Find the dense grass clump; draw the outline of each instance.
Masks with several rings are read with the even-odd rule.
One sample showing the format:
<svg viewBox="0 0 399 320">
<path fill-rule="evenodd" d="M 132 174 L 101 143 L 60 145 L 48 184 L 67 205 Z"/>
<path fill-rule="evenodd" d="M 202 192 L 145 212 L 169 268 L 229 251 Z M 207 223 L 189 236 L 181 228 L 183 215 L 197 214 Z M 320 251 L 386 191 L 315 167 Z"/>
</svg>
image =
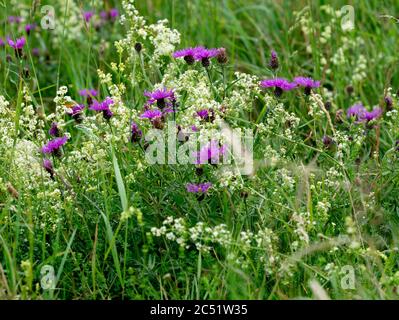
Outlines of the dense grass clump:
<svg viewBox="0 0 399 320">
<path fill-rule="evenodd" d="M 0 12 L 0 299 L 280 299 L 303 298 L 360 299 L 398 299 L 399 175 L 398 20 L 391 15 L 399 9 L 397 2 L 360 1 L 348 7 L 345 2 L 240 0 L 149 1 L 20 1 L 8 0 Z"/>
</svg>

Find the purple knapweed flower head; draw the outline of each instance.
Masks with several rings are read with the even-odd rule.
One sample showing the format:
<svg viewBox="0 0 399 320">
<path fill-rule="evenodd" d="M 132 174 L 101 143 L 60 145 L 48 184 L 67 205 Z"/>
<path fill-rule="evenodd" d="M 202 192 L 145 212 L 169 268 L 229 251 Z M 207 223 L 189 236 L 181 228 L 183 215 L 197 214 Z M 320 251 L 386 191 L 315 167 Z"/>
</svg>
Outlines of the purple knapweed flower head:
<svg viewBox="0 0 399 320">
<path fill-rule="evenodd" d="M 36 27 L 36 25 L 34 24 L 27 24 L 25 27 L 25 33 L 26 31 L 27 35 L 31 35 L 30 34 Z"/>
<path fill-rule="evenodd" d="M 140 116 L 141 119 L 149 119 L 151 122 L 154 128 L 159 129 L 163 129 L 164 125 L 163 112 L 157 109 L 149 109 L 151 110 L 147 110 L 143 113 Z"/>
<path fill-rule="evenodd" d="M 44 159 L 42 164 L 44 169 L 50 174 L 51 178 L 53 178 L 54 174 L 53 164 L 52 164 L 51 160 L 47 159 Z"/>
<path fill-rule="evenodd" d="M 287 80 L 283 78 L 276 78 L 272 79 L 266 79 L 262 81 L 261 81 L 260 85 L 263 87 L 268 88 L 274 87 L 275 89 L 274 94 L 278 97 L 282 95 L 283 91 L 288 91 L 293 89 L 297 86 L 296 83 L 292 83 Z"/>
<path fill-rule="evenodd" d="M 9 38 L 8 41 L 9 46 L 16 50 L 21 50 L 24 46 L 26 44 L 26 40 L 25 37 L 20 37 L 22 38 L 19 38 L 14 41 L 13 40 Z"/>
<path fill-rule="evenodd" d="M 116 20 L 119 15 L 119 13 L 118 9 L 114 8 L 112 8 L 111 10 L 110 8 L 109 15 L 110 19 L 112 20 Z"/>
<path fill-rule="evenodd" d="M 215 113 L 213 109 L 203 109 L 196 112 L 199 117 L 203 120 L 213 122 L 215 118 Z"/>
<path fill-rule="evenodd" d="M 136 142 L 140 141 L 140 140 L 142 136 L 142 130 L 139 129 L 138 125 L 134 122 L 132 122 L 131 125 L 131 142 Z"/>
<path fill-rule="evenodd" d="M 93 97 L 96 97 L 98 95 L 98 91 L 94 89 L 81 89 L 83 90 L 79 90 L 79 95 L 83 97 L 86 97 L 87 101 L 87 104 L 90 105 L 93 103 Z"/>
<path fill-rule="evenodd" d="M 33 48 L 31 52 L 32 52 L 32 55 L 38 57 L 40 54 L 40 49 L 38 48 Z"/>
<path fill-rule="evenodd" d="M 270 59 L 269 64 L 268 64 L 271 69 L 274 70 L 278 69 L 279 65 L 279 62 L 278 57 L 276 51 L 272 50 L 271 52 L 271 56 Z"/>
<path fill-rule="evenodd" d="M 192 124 L 191 129 L 193 132 L 198 132 L 199 130 L 197 126 L 193 125 Z"/>
<path fill-rule="evenodd" d="M 94 12 L 92 11 L 84 11 L 83 13 L 83 17 L 84 19 L 87 23 L 90 22 L 90 21 L 94 15 Z"/>
<path fill-rule="evenodd" d="M 101 19 L 106 20 L 108 17 L 108 13 L 107 12 L 103 10 L 104 11 L 99 12 L 101 13 L 99 14 Z"/>
<path fill-rule="evenodd" d="M 207 109 L 203 109 L 199 111 L 197 111 L 197 115 L 201 118 L 204 119 L 208 118 L 209 114 L 209 111 Z"/>
<path fill-rule="evenodd" d="M 307 77 L 295 77 L 294 80 L 295 83 L 300 86 L 305 88 L 305 94 L 308 95 L 311 93 L 311 89 L 314 88 L 316 88 L 320 86 L 320 81 L 316 81 L 311 78 Z"/>
<path fill-rule="evenodd" d="M 8 41 L 9 46 L 13 48 L 15 52 L 15 54 L 17 58 L 21 58 L 22 56 L 22 50 L 26 43 L 26 41 L 25 37 L 20 37 L 22 38 L 19 38 L 14 41 L 13 40 L 9 38 L 7 39 Z"/>
<path fill-rule="evenodd" d="M 141 117 L 139 118 L 146 119 L 153 119 L 162 117 L 162 115 L 163 115 L 161 111 L 156 109 L 150 109 L 152 110 L 147 110 L 139 116 Z"/>
<path fill-rule="evenodd" d="M 107 120 L 108 120 L 113 116 L 113 112 L 110 110 L 110 106 L 114 104 L 114 101 L 109 97 L 108 97 L 103 101 L 101 102 L 95 101 L 90 105 L 89 109 L 95 111 L 99 111 L 103 113 L 103 117 Z"/>
<path fill-rule="evenodd" d="M 82 104 L 80 105 L 76 105 L 71 108 L 67 113 L 78 123 L 80 123 L 82 120 L 82 113 L 85 107 L 86 106 Z"/>
<path fill-rule="evenodd" d="M 212 187 L 212 183 L 208 182 L 204 183 L 200 183 L 198 184 L 188 183 L 186 186 L 186 188 L 187 192 L 194 193 L 205 193 Z"/>
<path fill-rule="evenodd" d="M 363 114 L 366 110 L 362 103 L 357 103 L 350 107 L 347 111 L 347 117 L 349 118 L 354 117 L 357 119 L 358 119 L 360 114 Z"/>
<path fill-rule="evenodd" d="M 60 132 L 58 126 L 59 125 L 55 122 L 54 121 L 51 125 L 50 130 L 49 128 L 49 133 L 51 136 L 58 137 Z"/>
<path fill-rule="evenodd" d="M 377 107 L 375 107 L 372 111 L 368 111 L 361 103 L 359 103 L 350 107 L 347 111 L 347 117 L 350 118 L 355 118 L 357 123 L 358 122 L 369 122 L 378 118 L 381 116 L 383 112 L 381 108 Z"/>
<path fill-rule="evenodd" d="M 382 115 L 383 111 L 380 107 L 374 107 L 372 111 L 367 111 L 363 114 L 361 119 L 359 120 L 369 122 L 378 118 Z"/>
<path fill-rule="evenodd" d="M 174 52 L 173 57 L 176 58 L 184 58 L 187 64 L 191 65 L 194 64 L 196 55 L 198 51 L 205 49 L 204 47 L 200 46 L 196 47 L 193 47 L 187 48 Z"/>
<path fill-rule="evenodd" d="M 210 59 L 215 57 L 217 56 L 219 52 L 218 49 L 214 48 L 210 49 L 203 48 L 198 50 L 197 50 L 195 56 L 194 54 L 194 59 L 200 61 L 201 61 L 202 65 L 206 68 L 210 66 Z"/>
<path fill-rule="evenodd" d="M 60 155 L 60 148 L 66 143 L 68 139 L 67 136 L 62 136 L 64 137 L 59 137 L 49 141 L 49 142 L 41 148 L 42 152 L 46 154 L 51 154 Z"/>
<path fill-rule="evenodd" d="M 16 16 L 9 16 L 8 18 L 8 22 L 10 23 L 14 23 L 18 24 L 22 22 L 22 17 Z"/>
<path fill-rule="evenodd" d="M 81 89 L 83 90 L 79 90 L 79 95 L 82 96 L 86 97 L 89 96 L 93 96 L 93 97 L 98 95 L 98 92 L 94 89 Z"/>
<path fill-rule="evenodd" d="M 82 105 L 76 105 L 72 107 L 68 113 L 73 116 L 78 114 L 82 112 L 84 110 L 85 106 L 86 105 L 80 104 Z"/>
<path fill-rule="evenodd" d="M 226 147 L 224 146 L 219 146 L 219 142 L 215 140 L 212 140 L 204 147 L 198 152 L 195 153 L 196 158 L 195 164 L 205 164 L 209 163 L 211 164 L 215 164 L 219 163 L 220 158 L 224 155 L 226 151 Z"/>
<path fill-rule="evenodd" d="M 388 96 L 385 96 L 384 98 L 385 106 L 387 111 L 391 111 L 393 107 L 393 101 L 392 97 Z"/>
<path fill-rule="evenodd" d="M 158 89 L 152 92 L 146 91 L 144 93 L 145 96 L 149 98 L 147 101 L 148 104 L 154 104 L 156 101 L 158 108 L 162 109 L 166 107 L 165 106 L 169 105 L 169 106 L 174 104 L 175 100 L 174 92 L 172 89 L 168 90 L 167 88 L 161 88 L 163 89 Z"/>
</svg>

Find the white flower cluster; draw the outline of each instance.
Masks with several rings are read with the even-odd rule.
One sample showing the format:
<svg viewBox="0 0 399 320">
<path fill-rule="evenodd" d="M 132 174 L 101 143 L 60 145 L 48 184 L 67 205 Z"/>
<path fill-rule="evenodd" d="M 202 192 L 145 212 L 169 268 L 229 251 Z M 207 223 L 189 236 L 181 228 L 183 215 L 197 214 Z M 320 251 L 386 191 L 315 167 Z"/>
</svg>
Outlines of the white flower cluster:
<svg viewBox="0 0 399 320">
<path fill-rule="evenodd" d="M 226 225 L 222 224 L 212 227 L 207 226 L 204 222 L 198 222 L 194 227 L 188 227 L 184 219 L 168 216 L 163 222 L 161 228 L 151 227 L 151 234 L 156 237 L 164 236 L 167 240 L 176 242 L 182 248 L 188 249 L 193 245 L 199 251 L 206 253 L 215 250 L 217 245 L 225 249 L 236 258 L 243 259 L 251 252 L 257 255 L 260 260 L 266 264 L 267 273 L 272 273 L 271 267 L 279 260 L 276 254 L 275 249 L 277 238 L 271 229 L 261 229 L 256 233 L 249 231 L 241 231 L 238 237 L 234 238 L 232 233 L 228 229 Z M 241 257 L 237 257 L 237 253 L 233 253 L 238 248 Z"/>
</svg>

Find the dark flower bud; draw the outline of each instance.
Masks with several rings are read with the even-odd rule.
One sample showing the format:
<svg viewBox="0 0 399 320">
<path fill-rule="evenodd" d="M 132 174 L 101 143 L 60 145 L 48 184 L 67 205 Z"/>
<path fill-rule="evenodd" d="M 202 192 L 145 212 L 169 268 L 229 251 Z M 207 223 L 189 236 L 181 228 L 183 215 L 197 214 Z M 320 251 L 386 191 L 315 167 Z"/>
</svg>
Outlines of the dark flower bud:
<svg viewBox="0 0 399 320">
<path fill-rule="evenodd" d="M 334 142 L 332 138 L 328 136 L 324 136 L 322 139 L 322 141 L 324 145 L 326 148 L 330 148 L 333 144 Z"/>
<path fill-rule="evenodd" d="M 12 60 L 12 56 L 9 54 L 7 54 L 6 56 L 6 60 L 9 64 Z"/>
<path fill-rule="evenodd" d="M 399 152 L 399 140 L 397 140 L 395 144 L 396 150 L 397 151 Z"/>
<path fill-rule="evenodd" d="M 354 91 L 354 89 L 352 85 L 348 85 L 346 88 L 346 91 L 348 95 L 352 95 Z"/>
<path fill-rule="evenodd" d="M 391 111 L 393 108 L 393 101 L 391 97 L 389 96 L 385 96 L 384 100 L 385 102 L 385 106 L 387 111 Z"/>
<path fill-rule="evenodd" d="M 335 122 L 338 123 L 342 123 L 343 121 L 344 111 L 341 109 L 337 111 L 335 117 Z"/>
<path fill-rule="evenodd" d="M 208 68 L 210 65 L 210 59 L 207 57 L 203 58 L 202 57 L 201 62 L 203 67 Z"/>
<path fill-rule="evenodd" d="M 271 56 L 269 64 L 269 67 L 273 70 L 274 70 L 278 69 L 279 65 L 279 62 L 277 54 L 273 49 L 271 52 Z"/>
<path fill-rule="evenodd" d="M 29 70 L 26 66 L 23 70 L 23 76 L 26 78 L 28 78 L 30 74 Z"/>
<path fill-rule="evenodd" d="M 195 172 L 197 176 L 202 176 L 204 172 L 204 169 L 201 167 L 196 167 Z"/>
<path fill-rule="evenodd" d="M 241 198 L 246 199 L 247 199 L 249 195 L 247 191 L 241 191 L 240 194 Z"/>
<path fill-rule="evenodd" d="M 276 86 L 274 91 L 274 95 L 277 97 L 281 97 L 283 93 L 283 89 L 279 87 Z"/>
<path fill-rule="evenodd" d="M 326 101 L 324 104 L 325 109 L 327 110 L 331 110 L 332 105 L 330 101 Z"/>
<path fill-rule="evenodd" d="M 162 110 L 163 109 L 164 109 L 166 105 L 165 98 L 159 98 L 161 99 L 157 99 L 157 104 L 158 108 Z"/>
<path fill-rule="evenodd" d="M 142 49 L 142 44 L 140 42 L 136 42 L 138 43 L 135 43 L 134 48 L 138 54 L 139 53 L 140 53 Z"/>
<path fill-rule="evenodd" d="M 140 130 L 137 124 L 133 122 L 132 121 L 131 130 L 131 141 L 132 143 L 139 142 L 142 136 L 142 130 Z"/>
<path fill-rule="evenodd" d="M 185 62 L 189 65 L 193 65 L 195 62 L 195 60 L 193 56 L 191 55 L 188 55 L 184 56 L 184 58 Z"/>
<path fill-rule="evenodd" d="M 56 122 L 53 122 L 51 125 L 50 130 L 49 128 L 49 133 L 51 136 L 58 137 L 60 136 L 60 132 L 58 126 Z"/>
<path fill-rule="evenodd" d="M 106 120 L 110 120 L 112 118 L 113 114 L 111 110 L 107 109 L 108 110 L 104 110 L 102 111 L 104 119 Z"/>
<path fill-rule="evenodd" d="M 49 173 L 52 179 L 54 179 L 54 171 L 52 163 L 49 159 L 44 159 L 43 164 L 44 169 Z"/>
<path fill-rule="evenodd" d="M 228 61 L 228 57 L 226 51 L 226 49 L 224 48 L 220 48 L 219 50 L 218 48 L 218 53 L 216 57 L 216 58 L 218 62 L 218 63 L 223 65 L 227 63 Z"/>
</svg>

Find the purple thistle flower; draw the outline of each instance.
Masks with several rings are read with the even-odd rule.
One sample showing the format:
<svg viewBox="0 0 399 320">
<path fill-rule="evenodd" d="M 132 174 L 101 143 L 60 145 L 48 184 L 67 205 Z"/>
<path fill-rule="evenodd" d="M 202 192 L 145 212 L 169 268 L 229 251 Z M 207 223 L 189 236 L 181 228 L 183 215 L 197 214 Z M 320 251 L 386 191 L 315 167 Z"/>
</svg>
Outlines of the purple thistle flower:
<svg viewBox="0 0 399 320">
<path fill-rule="evenodd" d="M 111 10 L 110 8 L 109 15 L 112 21 L 113 20 L 117 20 L 115 19 L 119 16 L 119 12 L 118 9 L 114 8 L 112 8 Z"/>
<path fill-rule="evenodd" d="M 67 136 L 62 136 L 64 137 L 59 137 L 49 141 L 47 144 L 42 147 L 41 151 L 46 154 L 51 154 L 53 153 L 58 156 L 60 155 L 60 148 L 66 143 L 68 139 Z"/>
<path fill-rule="evenodd" d="M 349 118 L 354 117 L 358 118 L 360 114 L 364 113 L 366 110 L 364 106 L 360 103 L 359 103 L 350 107 L 347 111 L 347 117 Z"/>
<path fill-rule="evenodd" d="M 13 48 L 15 50 L 15 54 L 17 57 L 18 58 L 22 57 L 22 50 L 25 44 L 26 44 L 26 40 L 25 37 L 20 37 L 22 38 L 19 38 L 14 41 L 12 39 L 8 38 L 8 42 L 9 46 Z"/>
<path fill-rule="evenodd" d="M 99 14 L 101 19 L 106 20 L 108 17 L 108 13 L 107 12 L 103 10 L 104 11 L 99 12 L 101 13 Z"/>
<path fill-rule="evenodd" d="M 50 135 L 55 137 L 59 136 L 60 131 L 59 130 L 58 126 L 56 122 L 53 122 L 51 125 L 50 130 L 49 128 L 49 133 Z"/>
<path fill-rule="evenodd" d="M 194 64 L 196 55 L 197 55 L 198 51 L 205 49 L 204 47 L 200 46 L 192 48 L 193 47 L 183 49 L 178 51 L 174 52 L 173 57 L 176 58 L 184 58 L 187 64 L 191 65 Z"/>
<path fill-rule="evenodd" d="M 186 186 L 186 188 L 187 192 L 194 193 L 205 193 L 212 187 L 212 183 L 208 182 L 204 183 L 200 183 L 198 184 L 188 183 Z"/>
<path fill-rule="evenodd" d="M 197 111 L 197 115 L 201 118 L 204 119 L 208 118 L 209 114 L 209 111 L 207 109 L 203 109 L 199 111 Z"/>
<path fill-rule="evenodd" d="M 361 121 L 364 121 L 369 122 L 380 117 L 382 115 L 383 111 L 380 107 L 376 107 L 371 111 L 366 111 L 363 115 L 361 119 Z"/>
<path fill-rule="evenodd" d="M 279 62 L 278 57 L 276 51 L 272 50 L 271 52 L 271 56 L 269 64 L 269 66 L 272 70 L 276 70 L 279 66 Z"/>
<path fill-rule="evenodd" d="M 156 101 L 158 108 L 162 109 L 167 105 L 167 101 L 166 100 L 170 101 L 173 104 L 175 100 L 174 92 L 171 88 L 171 90 L 168 90 L 165 88 L 161 89 L 159 89 L 155 91 L 151 92 L 147 91 L 144 92 L 144 95 L 149 98 L 147 101 L 148 104 L 154 104 Z"/>
<path fill-rule="evenodd" d="M 142 119 L 149 119 L 151 122 L 154 128 L 161 129 L 163 129 L 164 125 L 163 113 L 159 110 L 155 109 L 151 110 L 147 110 L 139 117 Z"/>
<path fill-rule="evenodd" d="M 324 137 L 323 135 L 322 141 L 324 145 L 326 148 L 330 148 L 334 142 L 332 138 L 326 135 Z"/>
<path fill-rule="evenodd" d="M 307 77 L 296 77 L 295 79 L 294 77 L 294 82 L 298 85 L 305 88 L 305 94 L 308 95 L 311 93 L 311 89 L 314 88 L 316 88 L 320 86 L 320 81 L 316 81 L 311 78 Z"/>
<path fill-rule="evenodd" d="M 261 81 L 260 85 L 263 87 L 267 88 L 274 87 L 275 89 L 274 94 L 278 97 L 282 95 L 283 91 L 288 91 L 293 89 L 297 86 L 296 83 L 292 83 L 287 80 L 283 78 L 276 78 L 272 79 L 266 79 L 262 81 Z"/>
<path fill-rule="evenodd" d="M 163 115 L 161 111 L 156 109 L 151 109 L 153 110 L 146 110 L 142 115 L 141 113 L 140 118 L 145 119 L 153 119 L 162 117 L 162 115 Z"/>
<path fill-rule="evenodd" d="M 79 90 L 79 95 L 87 98 L 87 104 L 90 105 L 93 103 L 93 97 L 97 96 L 98 95 L 98 91 L 94 89 L 81 89 L 83 90 Z"/>
<path fill-rule="evenodd" d="M 376 107 L 371 111 L 367 111 L 367 109 L 360 103 L 359 103 L 350 107 L 347 111 L 347 117 L 350 118 L 354 117 L 355 118 L 357 122 L 369 122 L 380 117 L 382 114 L 382 109 L 378 107 Z"/>
<path fill-rule="evenodd" d="M 30 34 L 36 27 L 36 25 L 34 24 L 27 24 L 25 27 L 25 33 L 26 31 L 27 35 L 31 35 Z"/>
<path fill-rule="evenodd" d="M 80 105 L 75 105 L 72 109 L 68 110 L 68 114 L 78 123 L 80 123 L 82 120 L 82 111 L 83 111 L 85 107 L 86 106 L 82 104 Z"/>
<path fill-rule="evenodd" d="M 33 48 L 32 51 L 32 55 L 37 57 L 38 56 L 40 55 L 40 49 L 38 48 Z"/>
<path fill-rule="evenodd" d="M 199 131 L 198 126 L 197 128 L 194 124 L 193 126 L 192 124 L 191 129 L 193 132 L 198 132 Z"/>
<path fill-rule="evenodd" d="M 215 48 L 210 49 L 202 48 L 197 50 L 195 56 L 194 54 L 194 59 L 198 61 L 201 61 L 202 65 L 206 68 L 209 67 L 210 63 L 210 59 L 217 56 L 219 54 L 219 50 Z"/>
<path fill-rule="evenodd" d="M 226 146 L 221 146 L 220 148 L 218 141 L 212 140 L 204 147 L 198 152 L 194 154 L 197 158 L 195 164 L 204 164 L 208 163 L 213 164 L 217 164 L 222 156 L 224 155 L 226 151 Z"/>
<path fill-rule="evenodd" d="M 203 120 L 213 122 L 215 118 L 215 114 L 213 109 L 203 109 L 199 111 L 197 111 L 197 115 Z"/>
<path fill-rule="evenodd" d="M 42 164 L 44 169 L 49 173 L 52 179 L 53 179 L 54 174 L 53 165 L 51 161 L 52 160 L 46 159 L 44 159 Z"/>
<path fill-rule="evenodd" d="M 83 17 L 84 19 L 87 23 L 90 22 L 90 21 L 94 15 L 94 12 L 92 11 L 84 11 L 83 13 Z"/>
<path fill-rule="evenodd" d="M 21 50 L 24 46 L 26 44 L 26 40 L 25 37 L 21 37 L 21 38 L 16 39 L 16 41 L 13 41 L 13 40 L 9 38 L 8 41 L 9 46 L 15 49 L 16 50 Z"/>
<path fill-rule="evenodd" d="M 89 96 L 93 96 L 93 97 L 98 95 L 98 92 L 94 89 L 81 89 L 83 90 L 79 90 L 79 95 L 85 97 Z"/>
<path fill-rule="evenodd" d="M 80 104 L 82 105 L 76 105 L 73 107 L 72 108 L 70 112 L 68 112 L 69 114 L 73 116 L 78 114 L 82 112 L 84 110 L 85 106 L 86 105 Z"/>
<path fill-rule="evenodd" d="M 22 17 L 16 16 L 9 16 L 8 18 L 8 22 L 10 23 L 14 23 L 18 24 L 22 22 Z"/>
<path fill-rule="evenodd" d="M 139 129 L 138 125 L 134 122 L 132 122 L 131 125 L 131 142 L 136 142 L 140 141 L 140 140 L 142 136 L 142 130 Z"/>
<path fill-rule="evenodd" d="M 393 99 L 389 96 L 385 96 L 384 99 L 385 104 L 386 108 L 386 110 L 390 111 L 391 109 L 392 111 L 393 103 Z"/>
<path fill-rule="evenodd" d="M 110 110 L 110 106 L 115 103 L 114 102 L 110 97 L 107 97 L 104 101 L 100 102 L 96 101 L 93 102 L 89 108 L 91 110 L 97 111 L 101 111 L 103 113 L 103 117 L 107 120 L 108 120 L 113 116 L 113 112 Z"/>
</svg>

